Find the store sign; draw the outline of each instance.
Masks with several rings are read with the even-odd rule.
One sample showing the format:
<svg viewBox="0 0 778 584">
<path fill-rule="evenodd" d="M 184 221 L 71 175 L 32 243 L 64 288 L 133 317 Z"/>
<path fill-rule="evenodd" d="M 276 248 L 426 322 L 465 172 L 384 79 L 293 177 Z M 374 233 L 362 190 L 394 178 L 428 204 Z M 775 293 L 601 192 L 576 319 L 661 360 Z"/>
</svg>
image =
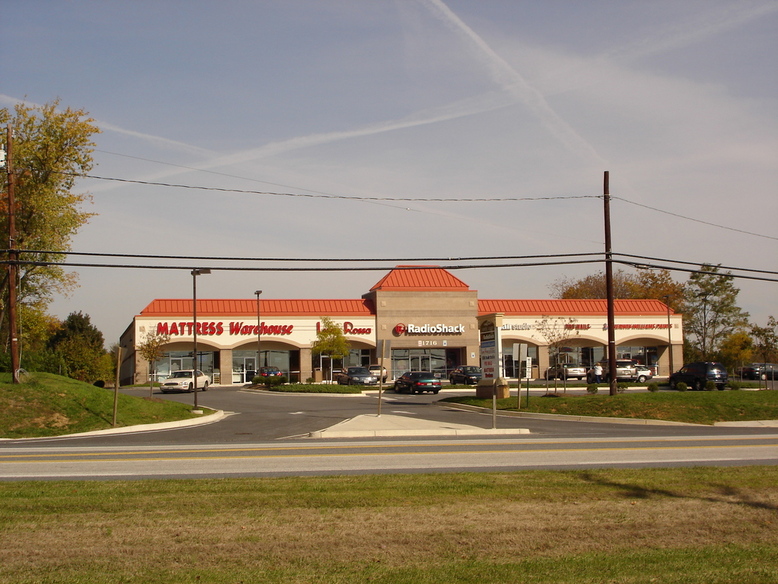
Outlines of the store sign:
<svg viewBox="0 0 778 584">
<path fill-rule="evenodd" d="M 436 324 L 434 325 L 427 324 L 421 325 L 399 323 L 394 327 L 393 332 L 396 336 L 409 335 L 430 335 L 453 334 L 465 334 L 465 325 L 461 324 L 455 325 Z"/>
<path fill-rule="evenodd" d="M 343 323 L 343 333 L 349 335 L 371 335 L 373 331 L 371 327 L 360 327 L 356 326 L 351 322 L 347 321 Z M 321 330 L 321 322 L 316 322 L 316 331 L 318 334 Z"/>
<path fill-rule="evenodd" d="M 226 328 L 224 322 L 198 321 L 196 330 L 199 336 L 220 336 L 227 331 L 229 335 L 237 336 L 276 335 L 291 335 L 295 326 L 290 324 L 271 325 L 261 322 L 261 331 L 257 325 L 234 321 L 227 323 Z M 156 328 L 156 334 L 171 336 L 193 336 L 194 328 L 194 322 L 158 322 Z"/>
<path fill-rule="evenodd" d="M 484 379 L 497 379 L 500 375 L 499 363 L 500 361 L 500 354 L 498 342 L 499 334 L 494 322 L 489 321 L 485 321 L 480 324 L 480 342 L 481 364 Z"/>
<path fill-rule="evenodd" d="M 668 329 L 668 323 L 660 324 L 640 323 L 638 324 L 614 324 L 614 330 L 655 330 Z M 607 324 L 603 324 L 602 330 L 607 330 Z"/>
</svg>

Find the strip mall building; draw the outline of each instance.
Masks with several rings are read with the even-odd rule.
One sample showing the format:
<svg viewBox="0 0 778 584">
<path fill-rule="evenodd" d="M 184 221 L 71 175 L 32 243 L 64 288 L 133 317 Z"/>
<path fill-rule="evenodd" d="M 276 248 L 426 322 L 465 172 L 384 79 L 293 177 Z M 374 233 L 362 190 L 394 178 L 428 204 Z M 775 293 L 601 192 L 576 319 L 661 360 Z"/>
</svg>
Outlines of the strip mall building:
<svg viewBox="0 0 778 584">
<path fill-rule="evenodd" d="M 493 314 L 499 323 L 499 353 L 505 377 L 518 377 L 513 345 L 526 343 L 532 366 L 531 377 L 540 377 L 553 362 L 592 364 L 604 358 L 608 341 L 606 300 L 506 300 L 478 299 L 478 292 L 443 268 L 432 266 L 397 266 L 358 299 L 197 299 L 195 322 L 192 299 L 155 299 L 137 315 L 120 339 L 124 357 L 121 369 L 121 384 L 143 383 L 149 380 L 149 365 L 136 349 L 151 335 L 166 335 L 168 341 L 152 375 L 159 380 L 176 370 L 193 368 L 194 324 L 197 328 L 197 361 L 200 369 L 212 376 L 215 384 L 246 383 L 259 366 L 277 366 L 293 381 L 328 378 L 331 365 L 326 356 L 314 355 L 311 349 L 324 316 L 337 323 L 350 343 L 351 353 L 342 366 L 377 364 L 382 347 L 390 379 L 408 370 L 432 370 L 445 378 L 450 370 L 461 365 L 481 365 L 481 342 L 478 321 Z M 615 300 L 615 330 L 618 358 L 633 359 L 655 368 L 660 376 L 669 374 L 669 346 L 675 364 L 682 363 L 682 318 L 659 300 Z"/>
</svg>

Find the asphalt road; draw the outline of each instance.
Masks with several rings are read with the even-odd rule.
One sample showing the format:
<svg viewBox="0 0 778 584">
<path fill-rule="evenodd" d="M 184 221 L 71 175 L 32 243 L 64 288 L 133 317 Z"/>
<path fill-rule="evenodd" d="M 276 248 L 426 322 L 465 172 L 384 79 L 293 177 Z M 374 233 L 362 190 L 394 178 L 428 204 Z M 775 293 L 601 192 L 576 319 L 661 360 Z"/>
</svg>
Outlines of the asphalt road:
<svg viewBox="0 0 778 584">
<path fill-rule="evenodd" d="M 83 479 L 309 475 L 363 473 L 468 471 L 653 466 L 778 464 L 778 428 L 730 428 L 681 425 L 664 426 L 536 419 L 497 416 L 497 428 L 529 428 L 530 434 L 506 437 L 494 436 L 435 438 L 310 439 L 309 434 L 357 416 L 378 413 L 377 394 L 355 396 L 259 392 L 234 387 L 213 389 L 198 396 L 201 405 L 225 411 L 228 415 L 219 422 L 192 427 L 137 433 L 0 442 L 0 480 L 49 479 L 60 478 Z M 493 423 L 492 414 L 464 411 L 436 403 L 440 395 L 396 395 L 389 392 L 382 403 L 381 414 L 411 417 L 489 429 Z M 164 397 L 191 403 L 192 395 L 183 394 Z M 128 390 L 140 396 L 149 390 Z"/>
</svg>

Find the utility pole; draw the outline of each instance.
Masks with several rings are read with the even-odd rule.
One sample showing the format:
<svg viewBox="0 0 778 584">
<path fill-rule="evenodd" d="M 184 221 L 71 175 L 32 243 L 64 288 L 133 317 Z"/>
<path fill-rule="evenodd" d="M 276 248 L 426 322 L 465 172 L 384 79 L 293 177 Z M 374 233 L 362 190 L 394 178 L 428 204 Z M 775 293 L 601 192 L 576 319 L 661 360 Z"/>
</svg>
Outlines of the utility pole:
<svg viewBox="0 0 778 584">
<path fill-rule="evenodd" d="M 610 395 L 617 395 L 616 360 L 615 321 L 612 257 L 611 234 L 609 178 L 609 171 L 604 171 L 604 211 L 605 245 L 606 288 L 607 304 L 608 350 L 609 391 Z"/>
<path fill-rule="evenodd" d="M 16 248 L 15 212 L 15 177 L 13 167 L 13 131 L 10 123 L 7 127 L 6 154 L 6 165 L 8 197 L 8 226 L 9 240 L 8 244 L 9 254 L 9 260 L 7 269 L 9 293 L 8 303 L 12 380 L 14 384 L 19 384 L 19 373 L 20 365 L 18 339 L 17 309 L 18 252 Z"/>
</svg>

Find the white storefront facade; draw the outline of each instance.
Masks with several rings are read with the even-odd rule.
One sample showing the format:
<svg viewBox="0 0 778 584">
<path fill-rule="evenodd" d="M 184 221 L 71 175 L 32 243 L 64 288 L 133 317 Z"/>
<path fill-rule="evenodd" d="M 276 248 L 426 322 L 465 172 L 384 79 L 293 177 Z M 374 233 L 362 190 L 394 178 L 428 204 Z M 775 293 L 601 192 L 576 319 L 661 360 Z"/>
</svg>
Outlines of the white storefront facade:
<svg viewBox="0 0 778 584">
<path fill-rule="evenodd" d="M 478 293 L 446 270 L 435 266 L 397 266 L 359 299 L 197 299 L 197 365 L 221 385 L 246 383 L 258 367 L 273 366 L 282 370 L 291 381 L 326 380 L 332 366 L 327 357 L 314 355 L 311 349 L 324 316 L 341 326 L 352 352 L 341 366 L 377 364 L 382 347 L 391 378 L 408 370 L 431 370 L 446 378 L 448 371 L 460 365 L 480 365 L 478 318 L 485 315 L 500 314 L 501 351 L 505 376 L 514 377 L 520 375 L 512 358 L 514 343 L 526 344 L 533 363 L 532 377 L 540 377 L 553 361 L 590 365 L 603 358 L 608 341 L 606 300 L 500 300 L 478 299 Z M 151 376 L 160 380 L 176 370 L 193 368 L 194 326 L 192 299 L 155 299 L 136 316 L 121 338 L 124 356 L 121 371 L 121 384 L 144 383 Z M 659 300 L 616 300 L 617 358 L 628 358 L 656 368 L 659 375 L 668 375 L 670 349 L 677 368 L 682 364 L 682 319 Z M 152 335 L 167 337 L 162 356 L 152 372 L 136 348 Z"/>
</svg>

